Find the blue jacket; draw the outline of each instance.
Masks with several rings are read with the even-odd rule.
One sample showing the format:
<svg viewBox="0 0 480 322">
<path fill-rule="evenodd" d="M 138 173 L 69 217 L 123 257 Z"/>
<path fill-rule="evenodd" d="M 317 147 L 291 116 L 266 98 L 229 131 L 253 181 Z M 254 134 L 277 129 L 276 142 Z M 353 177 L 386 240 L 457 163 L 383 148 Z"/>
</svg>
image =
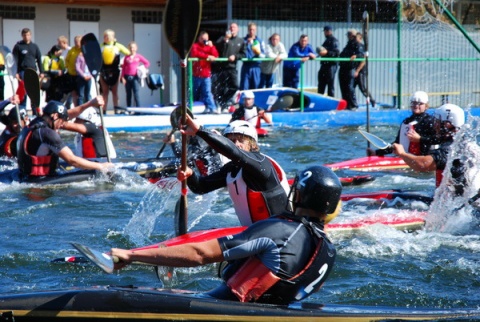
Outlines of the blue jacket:
<svg viewBox="0 0 480 322">
<path fill-rule="evenodd" d="M 311 45 L 309 43 L 305 48 L 301 48 L 299 42 L 298 42 L 291 46 L 288 55 L 289 58 L 302 57 L 308 57 L 310 53 L 316 54 L 315 53 Z M 296 69 L 296 70 L 300 69 L 301 65 L 301 61 L 284 61 L 284 68 Z"/>
</svg>

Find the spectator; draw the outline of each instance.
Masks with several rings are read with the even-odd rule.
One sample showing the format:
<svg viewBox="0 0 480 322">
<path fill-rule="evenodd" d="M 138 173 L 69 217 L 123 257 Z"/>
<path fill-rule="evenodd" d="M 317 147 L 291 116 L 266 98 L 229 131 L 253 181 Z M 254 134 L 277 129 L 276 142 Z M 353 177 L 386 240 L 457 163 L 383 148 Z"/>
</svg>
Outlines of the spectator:
<svg viewBox="0 0 480 322">
<path fill-rule="evenodd" d="M 62 35 L 60 36 L 59 36 L 57 40 L 57 44 L 62 50 L 62 56 L 65 61 L 68 52 L 71 48 L 68 43 L 68 39 L 66 36 Z"/>
<path fill-rule="evenodd" d="M 91 99 L 91 82 L 92 76 L 86 64 L 84 56 L 82 52 L 77 55 L 75 67 L 76 73 L 76 91 L 78 94 L 78 99 L 77 106 L 87 102 Z"/>
<path fill-rule="evenodd" d="M 351 60 L 355 59 L 359 53 L 359 46 L 356 37 L 357 31 L 354 29 L 349 29 L 347 33 L 348 41 L 346 45 L 340 54 L 340 58 L 351 58 L 350 61 L 340 61 L 339 78 L 340 86 L 342 97 L 347 103 L 347 110 L 354 110 L 358 109 L 358 104 L 356 98 L 354 86 L 355 76 L 355 69 L 356 63 Z"/>
<path fill-rule="evenodd" d="M 43 84 L 47 84 L 44 89 L 46 93 L 46 101 L 54 100 L 59 101 L 63 98 L 63 93 L 60 88 L 61 82 L 61 77 L 65 69 L 65 63 L 62 56 L 62 49 L 58 45 L 54 45 L 49 51 L 43 60 L 43 68 L 46 75 L 45 77 L 50 80 L 47 82 L 43 82 Z"/>
<path fill-rule="evenodd" d="M 217 113 L 216 107 L 212 92 L 211 75 L 211 61 L 214 61 L 218 56 L 218 52 L 216 48 L 210 40 L 207 32 L 201 31 L 197 37 L 197 41 L 193 44 L 190 56 L 193 58 L 200 58 L 200 60 L 193 63 L 193 68 L 194 96 L 195 100 L 200 100 L 204 102 L 206 107 L 205 113 Z"/>
<path fill-rule="evenodd" d="M 128 107 L 132 106 L 141 107 L 139 91 L 140 87 L 140 79 L 137 74 L 137 71 L 140 64 L 143 64 L 147 69 L 150 65 L 149 61 L 142 55 L 137 53 L 138 47 L 135 41 L 131 41 L 128 46 L 131 54 L 126 56 L 124 60 L 122 68 L 121 77 L 122 82 L 125 86 L 126 94 L 127 105 Z M 133 97 L 135 101 L 135 105 L 132 105 L 132 91 L 133 93 Z"/>
<path fill-rule="evenodd" d="M 266 123 L 272 124 L 272 120 L 270 116 L 265 113 L 265 111 L 254 104 L 254 100 L 255 96 L 253 92 L 249 90 L 243 92 L 244 103 L 240 105 L 238 109 L 233 113 L 230 122 L 238 120 L 242 120 L 246 121 L 250 123 L 257 128 L 261 128 L 261 122 L 262 118 Z"/>
<path fill-rule="evenodd" d="M 261 71 L 260 67 L 261 61 L 244 61 L 241 70 L 241 80 L 240 89 L 243 90 L 251 89 L 255 89 L 259 88 L 260 84 Z M 256 35 L 257 27 L 255 23 L 252 22 L 248 24 L 248 32 L 244 39 L 244 45 L 246 52 L 246 58 L 251 59 L 257 58 L 261 58 L 265 57 L 265 45 L 262 39 Z"/>
<path fill-rule="evenodd" d="M 298 88 L 299 82 L 299 72 L 302 64 L 306 61 L 310 59 L 315 59 L 316 56 L 312 47 L 308 42 L 309 38 L 306 34 L 302 34 L 299 39 L 299 41 L 292 45 L 289 51 L 288 56 L 290 58 L 301 58 L 301 60 L 289 61 L 285 61 L 283 65 L 283 86 L 288 87 L 294 88 Z"/>
<path fill-rule="evenodd" d="M 104 100 L 103 110 L 105 114 L 107 110 L 109 92 L 112 91 L 112 96 L 115 114 L 119 106 L 118 85 L 120 78 L 120 54 L 129 55 L 132 53 L 123 45 L 116 41 L 115 36 L 115 31 L 108 29 L 104 31 L 103 37 L 104 41 L 101 46 L 102 50 L 103 63 L 101 71 L 100 83 L 102 95 Z"/>
<path fill-rule="evenodd" d="M 224 58 L 228 58 L 228 62 L 217 62 L 212 65 L 213 69 L 212 77 L 213 91 L 214 97 L 222 109 L 223 110 L 228 109 L 228 106 L 233 96 L 239 89 L 238 83 L 237 62 L 246 56 L 243 39 L 238 36 L 238 25 L 235 23 L 231 23 L 229 29 L 224 36 L 220 37 L 215 43 L 220 57 Z"/>
<path fill-rule="evenodd" d="M 367 66 L 365 61 L 357 62 L 357 66 L 355 70 L 354 77 L 355 77 L 354 82 L 354 89 L 358 86 L 363 95 L 366 97 L 367 101 L 371 103 L 374 108 L 376 103 L 376 102 L 367 88 Z M 365 58 L 365 50 L 363 42 L 363 37 L 361 33 L 357 33 L 356 37 L 359 47 L 359 52 L 355 58 Z"/>
<path fill-rule="evenodd" d="M 261 70 L 261 75 L 260 84 L 259 88 L 272 88 L 274 80 L 274 75 L 279 65 L 282 60 L 288 57 L 284 44 L 280 42 L 280 35 L 277 33 L 275 33 L 270 36 L 268 43 L 265 47 L 265 56 L 268 58 L 273 58 L 275 61 L 263 61 L 260 66 Z"/>
<path fill-rule="evenodd" d="M 67 95 L 70 94 L 74 107 L 85 103 L 81 101 L 85 97 L 80 98 L 79 95 L 77 72 L 76 65 L 78 56 L 81 52 L 81 42 L 82 36 L 78 35 L 74 37 L 74 46 L 68 52 L 65 61 L 67 73 L 64 77 L 64 79 L 68 86 L 65 86 L 64 91 Z M 69 107 L 69 105 L 66 106 Z"/>
<path fill-rule="evenodd" d="M 43 71 L 41 52 L 38 46 L 31 40 L 32 36 L 29 28 L 23 28 L 21 32 L 22 40 L 17 42 L 14 47 L 12 53 L 15 58 L 17 67 L 17 72 L 15 76 L 18 81 L 23 80 L 23 76 L 25 68 L 29 68 L 39 71 L 39 77 L 42 78 L 44 77 L 44 69 Z M 25 102 L 27 96 L 25 95 L 20 105 L 25 106 Z"/>
<path fill-rule="evenodd" d="M 321 61 L 321 65 L 320 69 L 318 73 L 318 94 L 324 94 L 327 87 L 328 87 L 328 96 L 333 97 L 335 96 L 334 81 L 335 83 L 335 76 L 338 66 L 338 62 L 332 61 Z M 324 42 L 321 47 L 317 48 L 317 52 L 321 57 L 328 58 L 333 58 L 338 57 L 340 52 L 339 47 L 339 43 L 337 39 L 333 36 L 333 31 L 332 27 L 328 25 L 324 27 L 324 34 L 326 38 Z"/>
</svg>

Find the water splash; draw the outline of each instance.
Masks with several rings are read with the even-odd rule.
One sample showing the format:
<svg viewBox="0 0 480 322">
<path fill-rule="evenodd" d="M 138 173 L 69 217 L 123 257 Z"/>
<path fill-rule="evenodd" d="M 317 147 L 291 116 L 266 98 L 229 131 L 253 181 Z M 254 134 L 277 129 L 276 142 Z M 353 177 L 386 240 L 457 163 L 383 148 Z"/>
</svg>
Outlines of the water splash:
<svg viewBox="0 0 480 322">
<path fill-rule="evenodd" d="M 426 230 L 433 231 L 456 234 L 463 234 L 471 230 L 478 221 L 475 215 L 478 203 L 469 204 L 469 200 L 479 192 L 480 186 L 480 147 L 477 143 L 477 138 L 480 134 L 480 118 L 468 114 L 467 122 L 456 135 L 449 154 L 446 169 L 451 169 L 453 160 L 458 159 L 464 164 L 464 173 L 466 181 L 463 194 L 459 196 L 456 195 L 451 183 L 453 182 L 451 171 L 444 171 L 444 177 L 441 184 L 436 190 L 433 202 L 431 206 L 427 218 Z"/>
</svg>

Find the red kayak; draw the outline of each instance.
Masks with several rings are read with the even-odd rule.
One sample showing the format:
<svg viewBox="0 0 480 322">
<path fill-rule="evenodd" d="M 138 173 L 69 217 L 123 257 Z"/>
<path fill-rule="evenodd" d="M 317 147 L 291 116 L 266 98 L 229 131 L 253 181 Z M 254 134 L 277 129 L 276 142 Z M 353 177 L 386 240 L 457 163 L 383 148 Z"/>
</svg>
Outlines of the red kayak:
<svg viewBox="0 0 480 322">
<path fill-rule="evenodd" d="M 391 190 L 381 190 L 383 191 L 366 192 L 343 194 L 341 196 L 341 201 L 348 201 L 354 199 L 360 198 L 373 199 L 377 200 L 384 199 L 392 200 L 396 198 L 400 198 L 406 200 L 414 200 L 421 201 L 427 203 L 431 203 L 433 200 L 433 195 L 429 193 L 420 191 L 413 191 Z"/>
<path fill-rule="evenodd" d="M 348 169 L 360 171 L 379 171 L 388 170 L 409 169 L 408 165 L 399 157 L 373 156 L 368 157 L 364 157 L 325 165 L 333 170 Z"/>
<path fill-rule="evenodd" d="M 425 222 L 426 212 L 413 212 L 407 216 L 403 215 L 384 215 L 371 217 L 342 223 L 329 223 L 325 225 L 325 230 L 329 233 L 342 233 L 356 231 L 370 227 L 374 225 L 386 225 L 401 230 L 412 231 L 420 229 L 424 226 Z M 237 234 L 245 230 L 248 227 L 242 226 L 234 227 L 220 228 L 190 232 L 186 234 L 172 238 L 162 242 L 133 249 L 133 250 L 150 249 L 160 247 L 166 247 L 190 243 L 201 242 L 226 236 Z M 69 256 L 52 260 L 52 262 L 59 262 L 82 263 L 89 262 L 84 256 Z"/>
</svg>

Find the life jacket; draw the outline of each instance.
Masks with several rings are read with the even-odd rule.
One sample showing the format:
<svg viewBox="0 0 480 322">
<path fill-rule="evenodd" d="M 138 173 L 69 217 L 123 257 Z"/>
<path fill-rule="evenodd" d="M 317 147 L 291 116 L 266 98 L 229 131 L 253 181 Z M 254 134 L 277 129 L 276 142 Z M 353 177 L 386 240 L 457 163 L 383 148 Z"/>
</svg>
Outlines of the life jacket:
<svg viewBox="0 0 480 322">
<path fill-rule="evenodd" d="M 248 187 L 242 176 L 243 170 L 239 170 L 235 177 L 229 172 L 226 179 L 227 188 L 232 199 L 235 211 L 242 226 L 247 226 L 255 222 L 260 220 L 269 218 L 272 214 L 279 213 L 273 210 L 277 209 L 282 213 L 287 205 L 289 189 L 288 181 L 285 173 L 278 163 L 271 158 L 267 157 L 271 163 L 277 174 L 280 184 L 272 189 L 267 191 L 254 191 Z"/>
<path fill-rule="evenodd" d="M 302 222 L 317 240 L 317 245 L 315 250 L 305 267 L 296 275 L 288 279 L 283 279 L 277 276 L 271 271 L 256 257 L 249 258 L 227 281 L 227 285 L 241 302 L 246 302 L 257 301 L 264 303 L 288 303 L 292 301 L 298 301 L 303 299 L 320 289 L 330 273 L 334 264 L 336 253 L 335 247 L 326 236 L 324 232 L 317 229 L 303 218 Z"/>
<path fill-rule="evenodd" d="M 7 140 L 4 145 L 3 148 L 4 155 L 10 158 L 16 157 L 16 151 L 17 153 L 16 144 L 18 138 L 19 137 L 15 135 Z"/>
<path fill-rule="evenodd" d="M 421 155 L 421 149 L 420 142 L 412 142 L 408 139 L 407 134 L 410 129 L 415 129 L 415 124 L 419 123 L 416 121 L 414 121 L 407 124 L 403 123 L 401 125 L 400 132 L 399 143 L 404 147 L 405 151 L 415 155 Z"/>
<path fill-rule="evenodd" d="M 435 179 L 436 187 L 439 187 L 443 178 L 443 175 L 444 169 L 436 169 L 435 172 Z"/>
<path fill-rule="evenodd" d="M 18 154 L 18 164 L 19 170 L 23 176 L 44 176 L 55 175 L 59 157 L 51 152 L 45 156 L 37 156 L 29 154 L 27 149 L 29 141 L 34 131 L 40 128 L 48 126 L 43 121 L 23 129 L 18 138 L 17 146 L 19 147 L 17 154 Z"/>
</svg>

